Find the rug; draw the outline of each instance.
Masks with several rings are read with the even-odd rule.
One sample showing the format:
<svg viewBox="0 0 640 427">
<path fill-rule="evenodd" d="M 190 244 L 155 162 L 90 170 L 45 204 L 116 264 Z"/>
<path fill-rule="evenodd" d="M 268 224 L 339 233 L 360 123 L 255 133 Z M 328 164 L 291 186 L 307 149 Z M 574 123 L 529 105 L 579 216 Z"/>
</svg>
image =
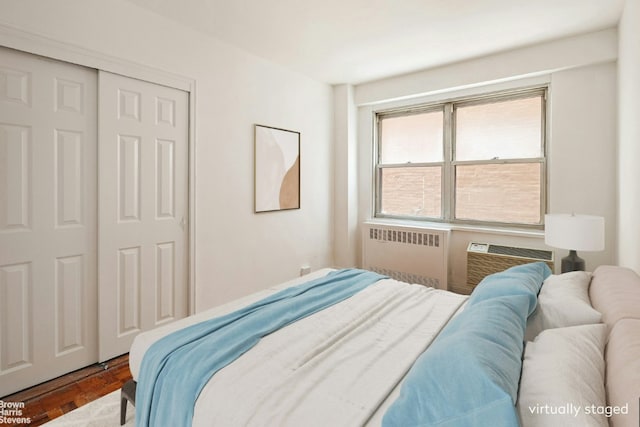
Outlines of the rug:
<svg viewBox="0 0 640 427">
<path fill-rule="evenodd" d="M 116 427 L 120 426 L 120 389 L 67 413 L 62 416 L 44 424 L 46 427 Z M 133 427 L 135 423 L 134 419 L 135 411 L 134 407 L 128 402 L 126 422 L 125 427 Z"/>
</svg>

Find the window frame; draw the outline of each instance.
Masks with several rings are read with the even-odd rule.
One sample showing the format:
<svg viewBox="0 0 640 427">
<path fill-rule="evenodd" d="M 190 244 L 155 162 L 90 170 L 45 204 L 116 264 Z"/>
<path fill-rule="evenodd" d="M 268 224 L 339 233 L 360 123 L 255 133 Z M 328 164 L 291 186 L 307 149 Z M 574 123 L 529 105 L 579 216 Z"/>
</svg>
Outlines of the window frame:
<svg viewBox="0 0 640 427">
<path fill-rule="evenodd" d="M 506 90 L 473 96 L 454 98 L 441 101 L 391 109 L 374 111 L 373 154 L 374 159 L 373 172 L 374 176 L 373 197 L 373 217 L 378 218 L 432 222 L 478 226 L 491 226 L 505 228 L 544 229 L 544 217 L 548 204 L 548 188 L 547 165 L 548 161 L 547 142 L 548 85 L 537 85 L 537 86 L 512 90 Z M 455 160 L 456 109 L 462 107 L 487 104 L 534 97 L 541 96 L 541 138 L 540 157 L 505 159 L 471 160 Z M 456 206 L 456 165 L 523 164 L 526 163 L 540 163 L 540 220 L 538 224 L 462 219 L 455 218 Z M 443 111 L 443 158 L 441 162 L 386 164 L 381 163 L 381 128 L 383 119 L 425 113 L 432 111 Z M 431 167 L 440 165 L 442 169 L 441 176 L 441 217 L 432 217 L 386 214 L 381 212 L 382 171 L 386 168 L 411 167 Z"/>
</svg>

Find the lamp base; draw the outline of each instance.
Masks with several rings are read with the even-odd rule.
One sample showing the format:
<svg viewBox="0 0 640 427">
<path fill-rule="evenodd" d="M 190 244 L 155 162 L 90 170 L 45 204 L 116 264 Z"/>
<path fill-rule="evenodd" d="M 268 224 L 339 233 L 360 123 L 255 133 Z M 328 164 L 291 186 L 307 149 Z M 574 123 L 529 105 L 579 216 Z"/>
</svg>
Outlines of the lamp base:
<svg viewBox="0 0 640 427">
<path fill-rule="evenodd" d="M 561 272 L 564 273 L 574 271 L 585 271 L 585 263 L 584 259 L 580 258 L 575 250 L 570 250 L 569 255 L 561 259 Z"/>
</svg>

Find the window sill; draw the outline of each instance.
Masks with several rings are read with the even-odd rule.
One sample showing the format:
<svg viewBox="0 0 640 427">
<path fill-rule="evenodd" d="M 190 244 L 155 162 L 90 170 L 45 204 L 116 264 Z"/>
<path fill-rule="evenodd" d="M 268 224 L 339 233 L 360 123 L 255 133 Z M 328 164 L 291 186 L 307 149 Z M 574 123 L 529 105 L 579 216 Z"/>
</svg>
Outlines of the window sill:
<svg viewBox="0 0 640 427">
<path fill-rule="evenodd" d="M 373 218 L 363 222 L 369 224 L 386 225 L 407 226 L 417 228 L 445 230 L 453 232 L 481 233 L 486 234 L 534 238 L 544 238 L 544 230 L 516 228 L 484 226 L 480 225 L 466 225 L 446 223 L 395 219 Z"/>
</svg>

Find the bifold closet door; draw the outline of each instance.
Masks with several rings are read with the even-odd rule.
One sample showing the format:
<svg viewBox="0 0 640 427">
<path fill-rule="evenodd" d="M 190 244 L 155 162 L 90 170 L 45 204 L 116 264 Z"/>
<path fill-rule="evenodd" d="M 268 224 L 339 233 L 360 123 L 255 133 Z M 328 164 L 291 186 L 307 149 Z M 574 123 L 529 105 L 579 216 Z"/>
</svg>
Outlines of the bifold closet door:
<svg viewBox="0 0 640 427">
<path fill-rule="evenodd" d="M 97 238 L 97 177 L 96 173 L 97 143 L 96 111 L 97 71 L 0 47 L 0 397 L 90 364 L 97 360 L 97 282 L 96 258 Z"/>
<path fill-rule="evenodd" d="M 183 91 L 104 72 L 99 72 L 99 160 L 99 302 L 99 357 L 101 361 L 129 351 L 133 339 L 138 333 L 186 316 L 188 312 L 188 223 L 188 94 Z"/>
</svg>

